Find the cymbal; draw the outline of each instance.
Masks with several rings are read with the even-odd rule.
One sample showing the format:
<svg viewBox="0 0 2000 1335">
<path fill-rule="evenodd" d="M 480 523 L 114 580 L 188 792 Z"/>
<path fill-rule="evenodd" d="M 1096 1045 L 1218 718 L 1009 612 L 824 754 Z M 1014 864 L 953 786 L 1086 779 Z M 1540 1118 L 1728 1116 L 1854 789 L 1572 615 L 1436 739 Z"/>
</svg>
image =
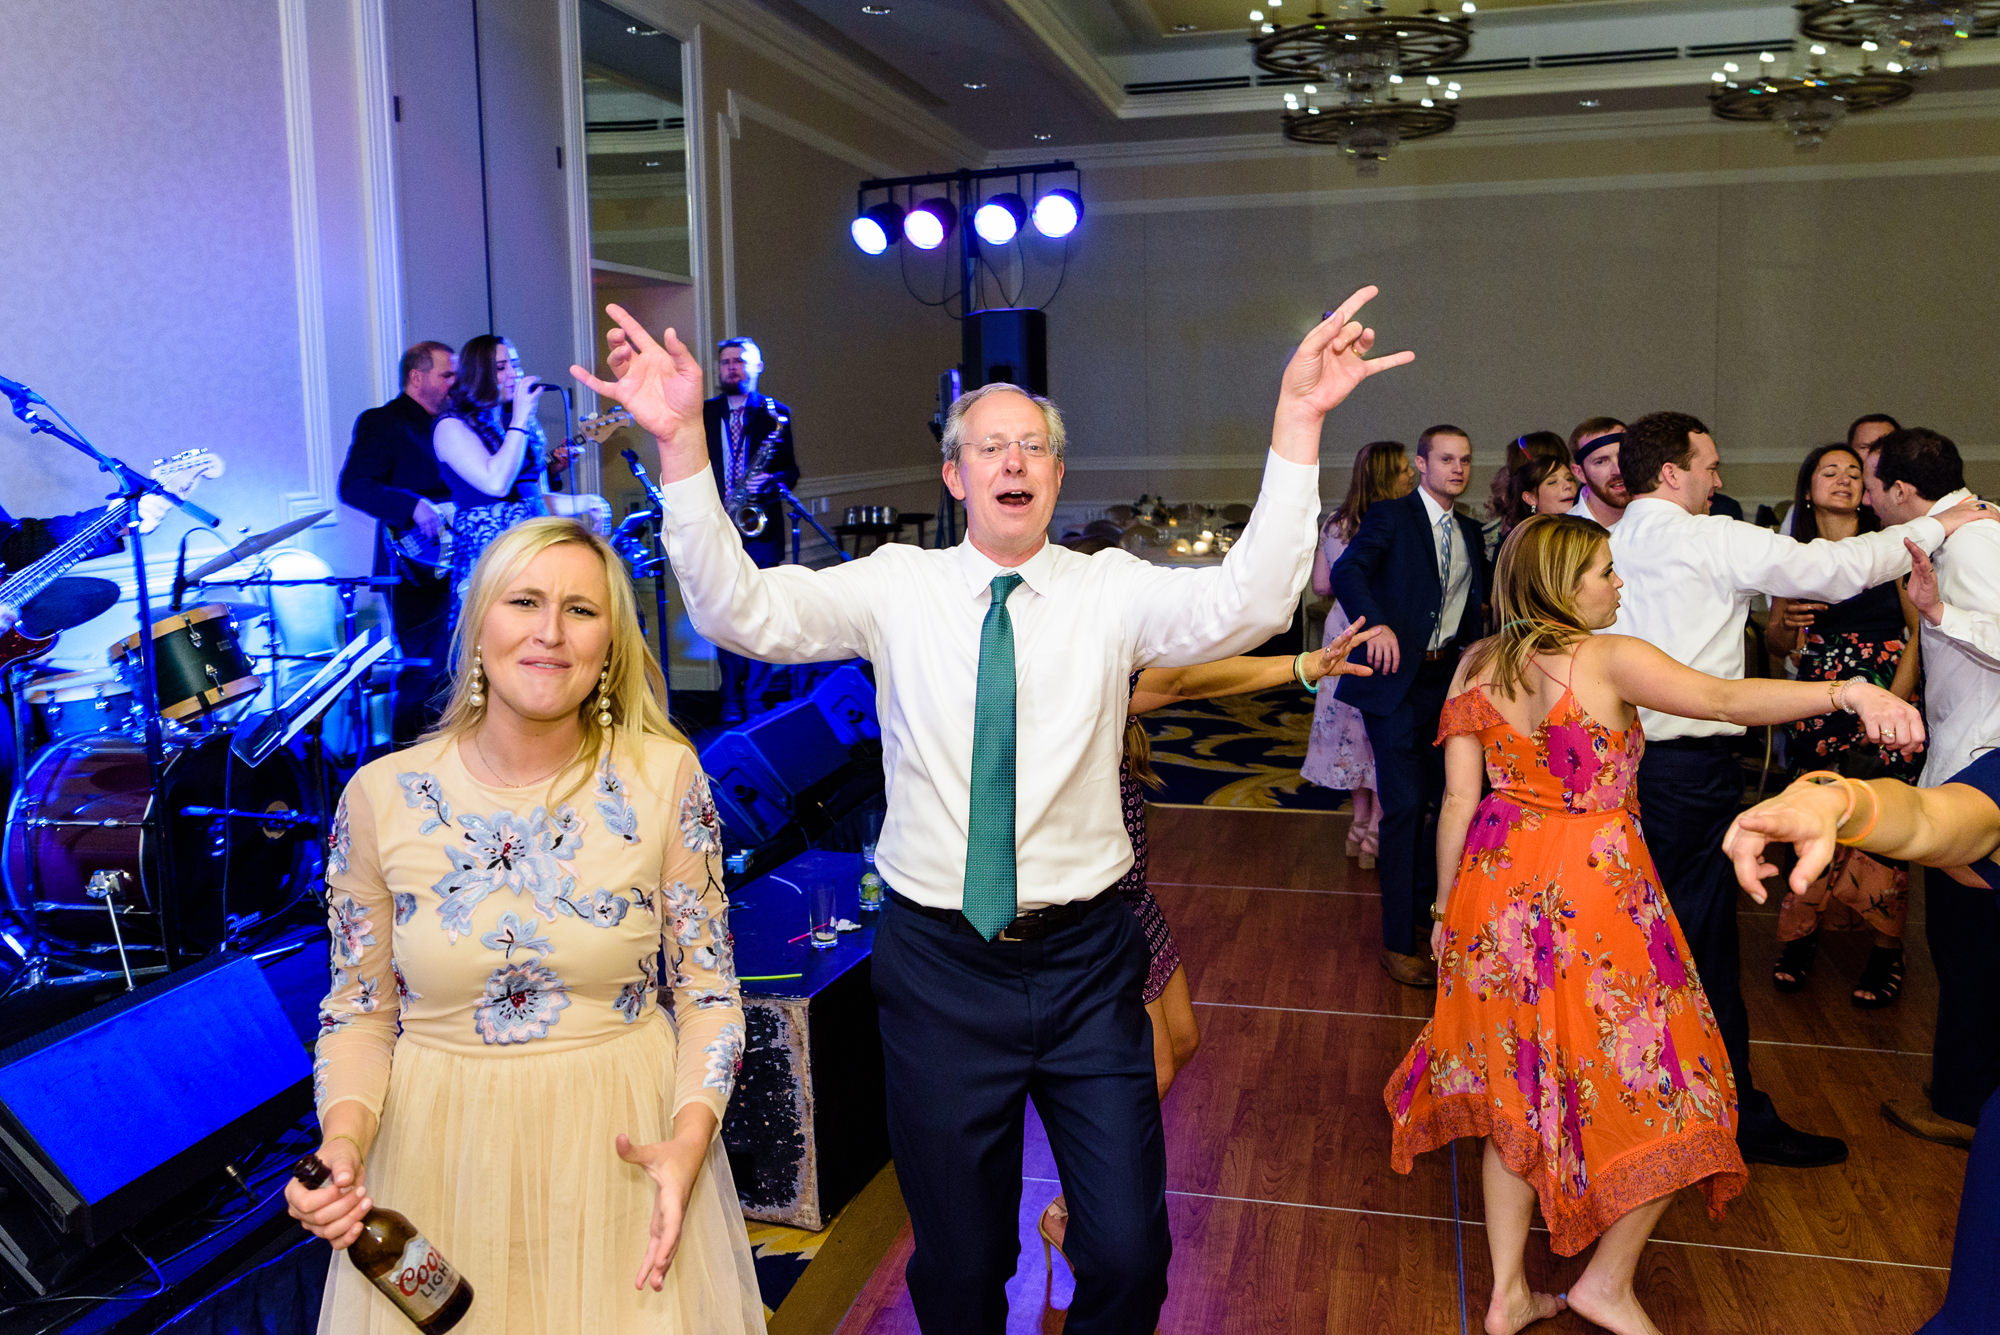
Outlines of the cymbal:
<svg viewBox="0 0 2000 1335">
<path fill-rule="evenodd" d="M 119 597 L 118 586 L 111 581 L 92 577 L 64 577 L 53 581 L 39 594 L 27 601 L 21 609 L 20 627 L 23 633 L 37 639 L 93 620 L 115 604 Z"/>
<path fill-rule="evenodd" d="M 305 530 L 331 514 L 331 509 L 326 509 L 303 516 L 260 534 L 252 535 L 243 539 L 228 551 L 206 562 L 186 576 L 188 583 L 193 584 L 234 564 Z"/>
</svg>

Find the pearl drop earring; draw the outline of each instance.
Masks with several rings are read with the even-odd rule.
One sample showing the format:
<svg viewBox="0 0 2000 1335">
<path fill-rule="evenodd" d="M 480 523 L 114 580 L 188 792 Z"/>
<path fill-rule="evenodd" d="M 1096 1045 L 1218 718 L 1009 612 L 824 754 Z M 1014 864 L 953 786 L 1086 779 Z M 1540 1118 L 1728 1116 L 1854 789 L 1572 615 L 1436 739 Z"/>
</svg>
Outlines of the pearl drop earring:
<svg viewBox="0 0 2000 1335">
<path fill-rule="evenodd" d="M 483 662 L 480 648 L 475 646 L 468 697 L 470 705 L 475 709 L 483 708 L 485 701 L 485 686 L 483 670 Z"/>
<path fill-rule="evenodd" d="M 611 728 L 613 719 L 610 708 L 609 671 L 608 665 L 600 672 L 599 691 L 597 703 L 598 709 L 596 720 L 600 727 L 607 730 Z"/>
</svg>

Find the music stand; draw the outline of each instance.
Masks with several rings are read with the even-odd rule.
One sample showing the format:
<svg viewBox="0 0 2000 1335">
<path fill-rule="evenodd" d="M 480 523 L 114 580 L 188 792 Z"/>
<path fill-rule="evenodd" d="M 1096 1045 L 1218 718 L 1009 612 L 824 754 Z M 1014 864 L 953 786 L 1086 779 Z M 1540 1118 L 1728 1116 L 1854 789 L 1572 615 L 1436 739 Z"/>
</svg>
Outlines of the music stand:
<svg viewBox="0 0 2000 1335">
<path fill-rule="evenodd" d="M 345 644 L 314 676 L 274 709 L 239 726 L 232 738 L 231 751 L 247 765 L 255 767 L 293 739 L 336 701 L 342 692 L 390 651 L 391 645 L 377 628 L 362 638 Z"/>
</svg>

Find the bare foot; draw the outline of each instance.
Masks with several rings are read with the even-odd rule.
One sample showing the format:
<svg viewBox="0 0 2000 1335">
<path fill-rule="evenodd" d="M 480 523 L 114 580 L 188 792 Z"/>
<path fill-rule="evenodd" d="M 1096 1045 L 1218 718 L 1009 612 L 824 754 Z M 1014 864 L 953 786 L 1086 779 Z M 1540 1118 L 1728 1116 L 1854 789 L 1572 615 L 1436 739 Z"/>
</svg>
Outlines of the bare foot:
<svg viewBox="0 0 2000 1335">
<path fill-rule="evenodd" d="M 1568 1306 L 1563 1297 L 1531 1291 L 1523 1284 L 1517 1289 L 1506 1293 L 1496 1290 L 1490 1302 L 1483 1326 L 1486 1335 L 1514 1335 L 1530 1324 L 1554 1317 Z"/>
<path fill-rule="evenodd" d="M 1646 1314 L 1630 1287 L 1621 1294 L 1606 1293 L 1593 1287 L 1586 1276 L 1573 1285 L 1567 1294 L 1571 1309 L 1596 1325 L 1619 1335 L 1664 1335 Z"/>
</svg>

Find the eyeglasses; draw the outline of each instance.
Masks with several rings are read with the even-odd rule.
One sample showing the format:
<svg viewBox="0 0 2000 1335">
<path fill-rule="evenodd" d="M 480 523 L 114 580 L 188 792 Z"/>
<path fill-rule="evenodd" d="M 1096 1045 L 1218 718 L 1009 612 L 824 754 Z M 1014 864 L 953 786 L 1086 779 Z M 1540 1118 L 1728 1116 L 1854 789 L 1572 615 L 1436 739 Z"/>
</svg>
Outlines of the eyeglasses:
<svg viewBox="0 0 2000 1335">
<path fill-rule="evenodd" d="M 993 460 L 1004 454 L 1010 447 L 1018 446 L 1025 457 L 1038 459 L 1048 457 L 1054 452 L 1051 444 L 1045 437 L 1032 436 L 1012 441 L 994 436 L 972 444 L 968 447 L 981 460 Z"/>
</svg>

